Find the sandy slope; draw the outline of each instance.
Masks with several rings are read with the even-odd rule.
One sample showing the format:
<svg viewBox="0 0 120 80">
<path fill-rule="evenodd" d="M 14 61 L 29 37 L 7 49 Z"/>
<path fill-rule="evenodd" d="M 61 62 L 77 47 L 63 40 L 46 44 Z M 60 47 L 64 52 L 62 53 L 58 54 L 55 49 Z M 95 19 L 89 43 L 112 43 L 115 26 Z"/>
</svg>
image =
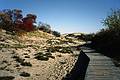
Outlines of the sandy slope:
<svg viewBox="0 0 120 80">
<path fill-rule="evenodd" d="M 70 43 L 68 45 L 67 39 L 66 41 L 63 37 L 59 38 L 56 38 L 52 35 L 45 33 L 44 33 L 40 31 L 38 31 L 34 32 L 25 34 L 24 35 L 20 37 L 11 35 L 4 32 L 0 32 L 0 69 L 0 80 L 2 79 L 2 77 L 8 76 L 12 76 L 14 80 L 61 80 L 66 74 L 70 72 L 70 71 L 74 65 L 77 59 L 77 56 L 74 56 L 74 53 L 62 53 L 58 51 L 52 52 L 50 52 L 52 57 L 49 57 L 48 60 L 39 60 L 35 58 L 35 54 L 36 54 L 42 51 L 44 55 L 44 53 L 48 47 L 55 47 L 56 45 L 59 46 L 67 46 L 67 47 L 71 45 L 78 45 L 80 44 Z M 26 62 L 32 64 L 30 65 L 25 65 L 21 63 Z M 21 75 L 22 72 L 28 73 L 30 75 Z M 60 43 L 61 41 L 66 42 L 64 43 Z M 48 40 L 52 42 L 50 43 L 48 43 Z M 5 80 L 4 78 L 3 80 Z M 12 80 L 11 78 L 10 80 Z"/>
</svg>

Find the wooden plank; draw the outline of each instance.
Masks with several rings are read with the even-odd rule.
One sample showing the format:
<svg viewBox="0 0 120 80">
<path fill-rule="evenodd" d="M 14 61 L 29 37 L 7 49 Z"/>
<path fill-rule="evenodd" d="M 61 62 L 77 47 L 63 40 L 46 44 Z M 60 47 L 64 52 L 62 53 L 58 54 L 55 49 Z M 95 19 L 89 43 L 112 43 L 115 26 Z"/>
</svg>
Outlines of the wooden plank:
<svg viewBox="0 0 120 80">
<path fill-rule="evenodd" d="M 115 66 L 111 59 L 110 58 L 100 54 L 101 53 L 96 53 L 95 50 L 85 47 L 82 48 L 82 50 L 87 54 L 85 55 L 89 56 L 90 60 L 87 70 L 85 78 L 85 80 L 120 80 L 120 68 Z"/>
</svg>

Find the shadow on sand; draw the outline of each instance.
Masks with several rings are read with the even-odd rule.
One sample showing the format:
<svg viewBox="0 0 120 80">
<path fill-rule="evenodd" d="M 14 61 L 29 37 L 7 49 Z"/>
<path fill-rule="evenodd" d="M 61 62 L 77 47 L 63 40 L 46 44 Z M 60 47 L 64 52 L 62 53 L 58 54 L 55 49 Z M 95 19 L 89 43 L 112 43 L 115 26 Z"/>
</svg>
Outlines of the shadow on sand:
<svg viewBox="0 0 120 80">
<path fill-rule="evenodd" d="M 82 51 L 80 51 L 80 54 L 79 54 L 77 62 L 76 61 L 75 65 L 69 74 L 68 74 L 61 80 L 84 80 L 87 68 L 90 60 L 88 56 Z"/>
</svg>

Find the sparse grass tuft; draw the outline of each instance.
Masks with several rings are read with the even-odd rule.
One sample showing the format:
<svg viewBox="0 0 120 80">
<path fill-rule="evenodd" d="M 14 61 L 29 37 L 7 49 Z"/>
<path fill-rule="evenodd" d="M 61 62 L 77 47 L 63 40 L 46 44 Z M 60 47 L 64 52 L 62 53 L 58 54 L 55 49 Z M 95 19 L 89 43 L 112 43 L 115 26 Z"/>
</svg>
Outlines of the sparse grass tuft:
<svg viewBox="0 0 120 80">
<path fill-rule="evenodd" d="M 15 60 L 21 64 L 23 66 L 30 66 L 31 68 L 32 64 L 29 62 L 25 62 L 25 59 L 23 59 L 18 56 L 14 56 L 12 57 L 16 59 Z"/>
<path fill-rule="evenodd" d="M 26 48 L 28 46 L 25 45 L 19 44 L 15 44 L 9 45 L 11 44 L 6 44 L 0 43 L 0 48 Z"/>
<path fill-rule="evenodd" d="M 30 66 L 31 68 L 32 64 L 29 62 L 22 62 L 21 65 L 24 66 Z"/>
<path fill-rule="evenodd" d="M 22 72 L 21 71 L 20 76 L 26 77 L 30 77 L 30 74 L 26 72 Z"/>
<path fill-rule="evenodd" d="M 36 54 L 35 53 L 35 58 L 39 60 L 44 60 L 45 61 L 49 60 L 49 58 L 55 59 L 54 58 L 56 57 L 52 56 L 52 54 L 48 52 L 40 52 Z"/>
<path fill-rule="evenodd" d="M 49 47 L 47 50 L 49 52 L 55 52 L 68 53 L 73 53 L 73 52 L 70 47 L 66 47 L 57 46 L 53 47 Z"/>
<path fill-rule="evenodd" d="M 25 59 L 23 59 L 18 56 L 13 56 L 13 59 L 14 57 L 16 61 L 20 63 L 23 63 Z"/>
<path fill-rule="evenodd" d="M 16 77 L 13 76 L 0 76 L 0 80 L 12 80 Z"/>
</svg>

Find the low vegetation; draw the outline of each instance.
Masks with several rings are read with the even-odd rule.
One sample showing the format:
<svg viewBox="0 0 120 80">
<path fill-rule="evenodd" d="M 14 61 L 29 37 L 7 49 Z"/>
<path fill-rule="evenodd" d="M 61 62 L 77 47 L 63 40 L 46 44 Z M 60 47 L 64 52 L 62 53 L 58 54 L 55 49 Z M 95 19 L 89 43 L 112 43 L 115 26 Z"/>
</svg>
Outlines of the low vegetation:
<svg viewBox="0 0 120 80">
<path fill-rule="evenodd" d="M 17 61 L 15 62 L 19 62 L 22 66 L 30 66 L 31 68 L 32 64 L 30 62 L 26 62 L 25 59 L 23 59 L 18 56 L 13 56 L 13 58 Z"/>
<path fill-rule="evenodd" d="M 52 31 L 52 34 L 57 37 L 60 37 L 61 36 L 60 32 L 56 31 Z"/>
<path fill-rule="evenodd" d="M 20 76 L 26 77 L 30 77 L 30 74 L 26 72 L 22 72 L 21 71 Z"/>
<path fill-rule="evenodd" d="M 47 51 L 50 52 L 55 52 L 68 53 L 73 53 L 73 50 L 72 52 L 71 47 L 65 47 L 57 46 L 53 46 L 55 47 L 51 47 L 47 48 Z"/>
<path fill-rule="evenodd" d="M 0 77 L 0 80 L 12 80 L 16 77 L 12 76 L 2 76 L 4 77 Z"/>
<path fill-rule="evenodd" d="M 9 33 L 19 35 L 26 34 L 24 33 L 29 32 L 39 30 L 53 35 L 57 37 L 60 37 L 60 33 L 57 31 L 52 31 L 51 27 L 50 25 L 46 23 L 41 22 L 40 21 L 38 25 L 36 25 L 32 24 L 35 23 L 37 24 L 36 21 L 37 16 L 34 14 L 28 14 L 24 17 L 22 13 L 22 10 L 16 9 L 5 9 L 1 11 L 0 14 L 0 29 L 3 29 L 7 31 L 7 33 Z M 28 24 L 29 22 L 29 26 Z M 32 33 L 31 34 L 32 36 Z"/>
<path fill-rule="evenodd" d="M 30 66 L 31 68 L 32 64 L 29 62 L 25 62 L 25 61 L 20 64 L 23 66 Z"/>
<path fill-rule="evenodd" d="M 40 60 L 48 61 L 50 59 L 48 58 L 53 58 L 54 59 L 56 57 L 52 56 L 53 55 L 49 52 L 40 52 L 36 54 L 35 55 L 35 59 Z"/>
<path fill-rule="evenodd" d="M 92 42 L 92 47 L 98 50 L 99 51 L 103 52 L 103 54 L 104 54 L 111 57 L 116 57 L 114 58 L 119 57 L 119 59 L 120 59 L 119 55 L 120 57 L 119 51 L 120 53 L 119 49 L 120 51 L 120 9 L 116 10 L 112 10 L 111 14 L 106 17 L 103 21 L 103 24 L 107 27 L 103 29 L 100 30 L 102 31 L 97 32 L 94 36 L 94 38 L 93 36 L 91 40 Z"/>
</svg>

